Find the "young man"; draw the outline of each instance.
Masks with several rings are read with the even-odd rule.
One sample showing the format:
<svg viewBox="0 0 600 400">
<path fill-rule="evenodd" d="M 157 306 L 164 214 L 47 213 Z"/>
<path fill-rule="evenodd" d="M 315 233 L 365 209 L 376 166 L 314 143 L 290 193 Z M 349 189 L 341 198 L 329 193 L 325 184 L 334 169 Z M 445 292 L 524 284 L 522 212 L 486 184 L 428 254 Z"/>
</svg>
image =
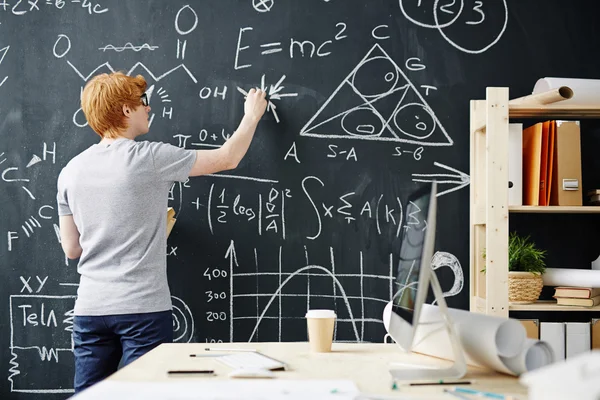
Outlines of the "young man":
<svg viewBox="0 0 600 400">
<path fill-rule="evenodd" d="M 62 248 L 69 259 L 79 258 L 78 271 L 81 276 L 74 311 L 73 333 L 75 362 L 75 391 L 79 392 L 115 372 L 121 360 L 125 366 L 160 344 L 172 341 L 173 335 L 170 294 L 166 271 L 166 213 L 169 189 L 174 181 L 184 181 L 190 176 L 198 176 L 235 168 L 246 153 L 267 104 L 264 91 L 251 89 L 244 104 L 245 114 L 237 130 L 223 146 L 214 150 L 186 150 L 169 144 L 133 140 L 148 132 L 149 103 L 145 93 L 146 83 L 142 76 L 132 77 L 119 73 L 98 75 L 87 83 L 81 98 L 83 111 L 91 127 L 102 139 L 72 159 L 59 174 L 57 199 Z"/>
</svg>

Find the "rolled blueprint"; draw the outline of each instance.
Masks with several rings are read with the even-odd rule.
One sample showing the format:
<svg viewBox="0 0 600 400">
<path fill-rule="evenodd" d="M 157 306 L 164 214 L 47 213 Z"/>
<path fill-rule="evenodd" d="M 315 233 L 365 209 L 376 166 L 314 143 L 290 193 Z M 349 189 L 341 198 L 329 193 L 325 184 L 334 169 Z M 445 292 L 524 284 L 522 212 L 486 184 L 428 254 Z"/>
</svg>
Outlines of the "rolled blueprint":
<svg viewBox="0 0 600 400">
<path fill-rule="evenodd" d="M 573 96 L 569 99 L 564 100 L 559 103 L 562 105 L 596 105 L 600 106 L 600 79 L 559 78 L 557 77 L 546 77 L 538 80 L 535 85 L 532 94 L 536 94 L 545 92 L 565 86 L 566 86 L 573 90 Z"/>
<path fill-rule="evenodd" d="M 547 268 L 545 273 L 542 276 L 544 286 L 563 286 L 586 287 L 600 287 L 600 270 L 584 269 L 551 268 Z"/>
<path fill-rule="evenodd" d="M 549 358 L 543 356 L 544 351 L 540 350 L 548 347 L 545 343 L 539 346 L 534 344 L 540 341 L 527 341 L 525 327 L 517 320 L 497 317 L 450 308 L 449 313 L 464 351 L 468 365 L 487 367 L 507 374 L 516 375 L 549 364 L 554 360 L 551 351 Z M 413 351 L 435 357 L 453 360 L 454 356 L 448 335 L 438 306 L 424 305 L 422 309 L 418 327 L 415 334 Z"/>
<path fill-rule="evenodd" d="M 525 343 L 524 350 L 514 357 L 506 357 L 500 356 L 500 358 L 506 367 L 517 375 L 551 364 L 554 359 L 554 354 L 550 346 L 545 342 L 528 338 Z"/>
<path fill-rule="evenodd" d="M 519 104 L 528 105 L 543 105 L 550 104 L 572 98 L 573 92 L 570 88 L 565 86 L 561 86 L 561 87 L 544 92 L 533 94 L 510 100 L 509 103 L 511 105 Z"/>
</svg>

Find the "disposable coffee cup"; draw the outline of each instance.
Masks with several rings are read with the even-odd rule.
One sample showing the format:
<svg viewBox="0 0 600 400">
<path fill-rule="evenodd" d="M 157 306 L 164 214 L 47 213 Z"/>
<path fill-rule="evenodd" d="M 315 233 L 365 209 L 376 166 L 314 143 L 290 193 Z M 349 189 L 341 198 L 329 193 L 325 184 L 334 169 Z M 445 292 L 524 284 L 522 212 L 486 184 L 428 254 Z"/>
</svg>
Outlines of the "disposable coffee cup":
<svg viewBox="0 0 600 400">
<path fill-rule="evenodd" d="M 316 352 L 331 352 L 336 315 L 333 310 L 316 309 L 314 310 L 309 310 L 306 314 L 308 332 L 309 346 L 311 351 Z"/>
</svg>

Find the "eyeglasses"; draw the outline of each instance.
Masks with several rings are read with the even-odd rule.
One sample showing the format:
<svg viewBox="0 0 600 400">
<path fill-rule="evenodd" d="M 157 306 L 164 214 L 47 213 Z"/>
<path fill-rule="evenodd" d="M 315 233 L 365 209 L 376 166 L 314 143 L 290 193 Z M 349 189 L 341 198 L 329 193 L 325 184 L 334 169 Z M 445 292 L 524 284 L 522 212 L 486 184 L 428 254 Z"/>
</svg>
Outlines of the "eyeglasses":
<svg viewBox="0 0 600 400">
<path fill-rule="evenodd" d="M 149 101 L 146 93 L 143 93 L 141 96 L 141 101 L 143 106 L 147 107 L 149 105 Z"/>
</svg>

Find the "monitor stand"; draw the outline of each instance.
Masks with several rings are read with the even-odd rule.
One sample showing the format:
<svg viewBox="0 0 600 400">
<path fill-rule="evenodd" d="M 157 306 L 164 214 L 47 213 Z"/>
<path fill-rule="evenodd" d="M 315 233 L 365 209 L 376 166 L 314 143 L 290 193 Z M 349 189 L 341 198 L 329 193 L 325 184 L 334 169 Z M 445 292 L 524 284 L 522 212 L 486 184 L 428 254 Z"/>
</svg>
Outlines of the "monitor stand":
<svg viewBox="0 0 600 400">
<path fill-rule="evenodd" d="M 426 367 L 422 365 L 408 365 L 402 368 L 396 368 L 390 369 L 390 373 L 396 381 L 437 381 L 447 379 L 460 379 L 467 373 L 467 365 L 463 349 L 455 328 L 449 314 L 447 305 L 441 287 L 434 270 L 429 266 L 430 270 L 430 281 L 436 301 L 437 301 L 440 313 L 443 318 L 443 322 L 448 333 L 454 357 L 454 364 L 448 368 L 430 367 Z M 384 320 L 386 320 L 386 313 L 390 313 L 392 317 L 398 317 L 391 311 L 393 303 L 389 302 L 384 313 Z"/>
</svg>

